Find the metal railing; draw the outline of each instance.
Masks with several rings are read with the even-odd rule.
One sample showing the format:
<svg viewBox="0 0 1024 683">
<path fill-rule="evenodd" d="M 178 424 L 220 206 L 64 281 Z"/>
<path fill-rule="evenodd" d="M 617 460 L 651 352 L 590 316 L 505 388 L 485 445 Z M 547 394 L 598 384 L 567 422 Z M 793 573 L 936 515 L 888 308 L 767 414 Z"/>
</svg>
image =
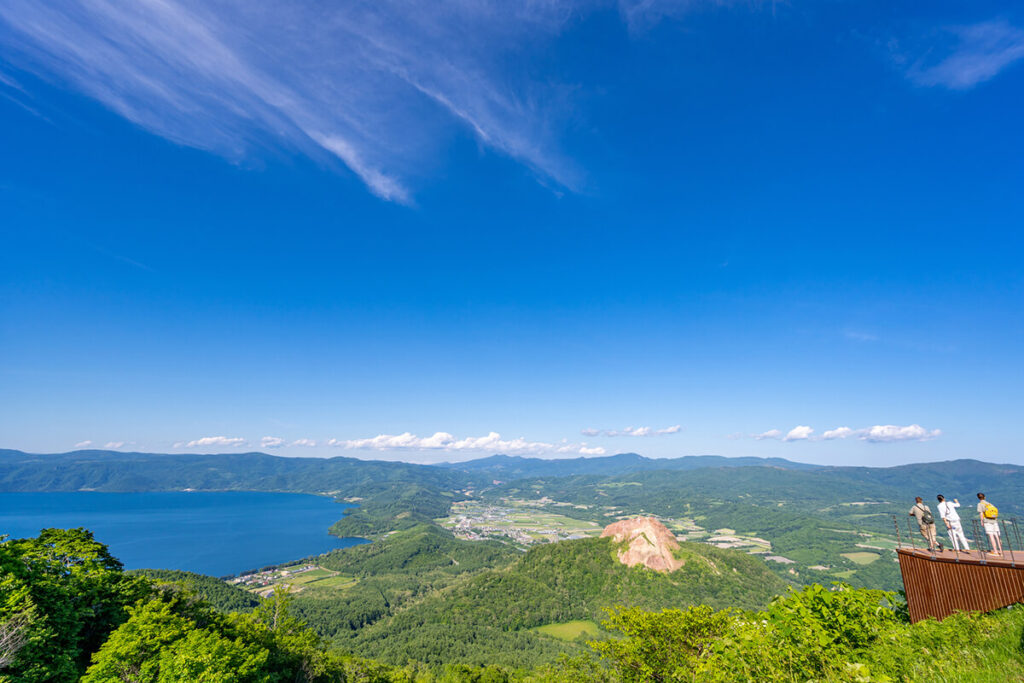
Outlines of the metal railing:
<svg viewBox="0 0 1024 683">
<path fill-rule="evenodd" d="M 944 545 L 948 542 L 953 553 L 953 559 L 957 562 L 964 560 L 986 564 L 993 558 L 1002 562 L 1009 561 L 1011 567 L 1016 567 L 1017 553 L 1024 553 L 1024 539 L 1018 517 L 1001 517 L 994 521 L 997 532 L 995 536 L 997 544 L 993 546 L 991 536 L 978 518 L 971 518 L 969 527 L 961 521 L 961 526 L 971 548 L 967 549 L 959 548 L 959 544 L 953 541 L 952 531 L 939 524 L 940 520 L 934 525 L 935 543 L 931 543 L 927 535 L 914 518 L 908 515 L 902 518 L 906 520 L 906 536 L 902 532 L 899 515 L 892 515 L 897 548 L 927 553 L 933 558 L 939 557 L 938 545 Z M 992 552 L 997 549 L 1001 549 L 1001 553 L 997 555 Z M 942 557 L 950 557 L 944 553 Z"/>
</svg>

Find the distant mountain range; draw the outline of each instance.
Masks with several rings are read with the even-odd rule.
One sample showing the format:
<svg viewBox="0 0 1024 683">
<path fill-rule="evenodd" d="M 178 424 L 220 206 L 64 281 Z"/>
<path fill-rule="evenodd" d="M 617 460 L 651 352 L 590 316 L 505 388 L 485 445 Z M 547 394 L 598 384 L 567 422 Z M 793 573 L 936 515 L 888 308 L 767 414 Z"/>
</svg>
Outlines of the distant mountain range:
<svg viewBox="0 0 1024 683">
<path fill-rule="evenodd" d="M 548 459 L 499 455 L 462 462 L 427 465 L 343 457 L 325 458 L 300 458 L 276 456 L 258 452 L 221 454 L 162 454 L 97 450 L 84 450 L 55 454 L 35 454 L 0 448 L 0 491 L 66 491 L 245 490 L 357 494 L 365 488 L 412 483 L 445 490 L 492 485 L 492 481 L 580 476 L 611 477 L 633 473 L 660 471 L 680 472 L 727 468 L 768 468 L 777 472 L 828 473 L 848 480 L 922 492 L 915 495 L 930 496 L 954 485 L 960 491 L 984 490 L 1015 494 L 1024 490 L 1024 466 L 987 463 L 975 460 L 960 460 L 889 467 L 833 467 L 794 462 L 780 458 L 732 457 L 697 455 L 666 459 L 648 458 L 635 453 L 565 459 Z"/>
<path fill-rule="evenodd" d="M 800 470 L 822 469 L 822 466 L 795 462 L 779 458 L 739 457 L 727 457 L 715 455 L 695 455 L 664 459 L 651 459 L 635 453 L 623 453 L 615 455 L 598 457 L 582 457 L 567 459 L 547 459 L 502 455 L 497 455 L 463 462 L 440 463 L 439 466 L 458 470 L 469 473 L 489 473 L 502 479 L 588 475 L 615 475 L 638 471 L 661 470 L 692 470 L 713 467 L 736 467 L 753 466 Z"/>
<path fill-rule="evenodd" d="M 611 476 L 641 471 L 664 470 L 684 471 L 707 468 L 756 466 L 795 470 L 815 470 L 821 467 L 776 458 L 689 456 L 671 459 L 652 459 L 633 453 L 599 457 L 552 460 L 499 455 L 463 462 L 426 465 L 343 457 L 325 458 L 301 458 L 276 456 L 258 452 L 219 454 L 163 454 L 101 450 L 83 450 L 54 454 L 35 454 L 0 448 L 0 491 L 65 491 L 88 490 L 107 491 L 202 490 L 256 490 L 322 492 L 344 491 L 346 495 L 357 495 L 366 485 L 407 482 L 447 489 L 489 485 L 495 478 L 503 481 L 524 478 L 594 475 Z"/>
<path fill-rule="evenodd" d="M 225 490 L 284 491 L 314 493 L 340 492 L 344 495 L 360 495 L 367 487 L 397 484 L 416 484 L 442 489 L 461 488 L 487 479 L 481 475 L 474 476 L 443 468 L 399 462 L 369 461 L 352 458 L 296 458 L 275 456 L 257 452 L 222 454 L 161 454 L 94 450 L 84 450 L 58 454 L 32 454 L 14 450 L 0 450 L 0 491 L 72 491 L 85 490 L 110 491 Z"/>
</svg>

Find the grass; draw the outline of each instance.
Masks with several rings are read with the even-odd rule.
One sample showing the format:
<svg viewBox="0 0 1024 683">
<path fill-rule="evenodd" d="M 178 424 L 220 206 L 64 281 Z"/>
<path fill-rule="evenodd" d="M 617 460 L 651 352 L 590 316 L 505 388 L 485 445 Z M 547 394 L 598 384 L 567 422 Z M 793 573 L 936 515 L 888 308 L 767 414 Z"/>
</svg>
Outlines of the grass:
<svg viewBox="0 0 1024 683">
<path fill-rule="evenodd" d="M 300 585 L 311 583 L 324 579 L 333 575 L 333 572 L 322 569 L 318 569 L 291 576 L 285 577 L 282 581 L 289 583 Z"/>
<path fill-rule="evenodd" d="M 1024 681 L 1024 648 L 1021 643 L 1024 632 L 1024 606 L 1018 605 L 1006 610 L 1002 610 L 970 619 L 965 615 L 954 615 L 941 624 L 969 634 L 966 642 L 948 638 L 936 638 L 927 656 L 920 656 L 915 670 L 911 672 L 910 680 L 925 680 L 935 683 L 991 683 L 995 681 Z M 921 623 L 913 628 L 924 628 L 937 631 L 938 624 Z"/>
<path fill-rule="evenodd" d="M 596 622 L 589 621 L 573 621 L 555 624 L 551 624 L 537 627 L 530 630 L 564 641 L 571 641 L 583 636 L 595 637 L 599 635 L 600 630 Z"/>
<path fill-rule="evenodd" d="M 354 585 L 359 581 L 355 577 L 340 575 L 335 576 L 330 576 L 316 581 L 311 584 L 313 587 L 336 588 L 346 588 Z"/>
<path fill-rule="evenodd" d="M 867 565 L 872 563 L 879 559 L 880 556 L 877 553 L 864 551 L 866 552 L 858 552 L 842 553 L 841 555 L 859 565 Z"/>
</svg>

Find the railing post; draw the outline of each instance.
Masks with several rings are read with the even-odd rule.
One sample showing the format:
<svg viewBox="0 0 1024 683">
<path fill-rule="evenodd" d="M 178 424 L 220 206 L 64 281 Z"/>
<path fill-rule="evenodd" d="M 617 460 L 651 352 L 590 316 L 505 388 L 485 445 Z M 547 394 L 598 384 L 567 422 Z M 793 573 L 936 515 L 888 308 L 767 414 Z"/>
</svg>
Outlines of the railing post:
<svg viewBox="0 0 1024 683">
<path fill-rule="evenodd" d="M 1004 551 L 1009 550 L 1011 561 L 1011 566 L 1015 568 L 1015 558 L 1010 537 L 1006 530 L 1006 524 L 1004 519 L 1000 519 L 998 523 L 1002 525 L 1003 539 Z"/>
<path fill-rule="evenodd" d="M 981 564 L 987 564 L 987 552 L 981 549 L 984 546 L 976 541 L 978 543 L 979 551 L 978 549 Z M 977 537 L 981 528 L 978 519 L 972 519 L 972 528 L 975 535 Z M 987 535 L 984 536 L 987 543 Z"/>
<path fill-rule="evenodd" d="M 897 549 L 902 548 L 902 543 L 899 525 L 898 524 L 898 520 L 896 515 L 891 515 L 895 530 L 895 536 L 897 543 Z"/>
<path fill-rule="evenodd" d="M 947 527 L 947 535 L 949 536 L 949 540 L 952 545 L 954 552 L 956 562 L 959 563 L 959 546 L 962 539 L 955 539 L 955 531 L 952 529 Z"/>
<path fill-rule="evenodd" d="M 916 544 L 915 540 L 912 526 L 910 521 L 908 517 L 907 521 L 908 525 L 908 533 L 913 551 L 916 553 Z"/>
<path fill-rule="evenodd" d="M 1020 520 L 1017 519 L 1017 517 L 1012 517 L 1010 523 L 1014 528 L 1014 536 L 1017 540 L 1017 547 L 1024 551 L 1024 545 L 1021 544 L 1021 539 Z"/>
</svg>

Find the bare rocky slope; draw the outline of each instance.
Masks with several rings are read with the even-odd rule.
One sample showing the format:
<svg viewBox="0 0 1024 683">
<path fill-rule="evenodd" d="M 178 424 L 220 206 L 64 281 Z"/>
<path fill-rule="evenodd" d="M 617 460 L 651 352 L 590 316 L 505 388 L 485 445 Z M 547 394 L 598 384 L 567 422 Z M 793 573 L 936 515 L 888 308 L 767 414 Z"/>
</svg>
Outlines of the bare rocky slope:
<svg viewBox="0 0 1024 683">
<path fill-rule="evenodd" d="M 630 568 L 641 564 L 651 570 L 662 572 L 672 572 L 682 567 L 686 562 L 675 552 L 680 549 L 680 545 L 670 530 L 654 517 L 637 517 L 616 522 L 607 526 L 600 537 L 611 537 L 617 544 L 624 544 L 617 553 L 618 560 Z"/>
</svg>

